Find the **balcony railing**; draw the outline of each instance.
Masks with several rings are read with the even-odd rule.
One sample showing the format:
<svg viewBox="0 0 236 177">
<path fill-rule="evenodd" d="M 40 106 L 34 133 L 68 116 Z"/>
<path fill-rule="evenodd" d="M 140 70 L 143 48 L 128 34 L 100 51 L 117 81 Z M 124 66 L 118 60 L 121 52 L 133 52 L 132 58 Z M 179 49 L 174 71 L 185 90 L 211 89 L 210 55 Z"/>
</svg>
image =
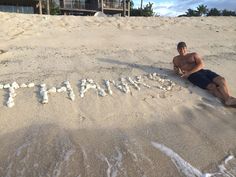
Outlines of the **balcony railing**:
<svg viewBox="0 0 236 177">
<path fill-rule="evenodd" d="M 81 3 L 72 1 L 67 1 L 64 3 L 64 7 L 61 8 L 75 9 L 85 9 L 85 5 L 87 5 L 85 3 Z"/>
<path fill-rule="evenodd" d="M 60 4 L 61 9 L 62 8 L 71 9 L 96 9 L 101 8 L 101 3 L 99 3 L 96 1 L 89 3 L 85 3 L 85 1 L 73 0 L 66 0 L 63 5 L 62 1 Z M 119 2 L 114 2 L 104 1 L 103 4 L 103 8 L 106 9 L 123 9 L 123 3 Z M 126 9 L 128 9 L 128 4 L 126 4 Z"/>
<path fill-rule="evenodd" d="M 117 9 L 122 9 L 123 8 L 123 4 L 118 2 L 103 2 L 103 8 Z"/>
</svg>

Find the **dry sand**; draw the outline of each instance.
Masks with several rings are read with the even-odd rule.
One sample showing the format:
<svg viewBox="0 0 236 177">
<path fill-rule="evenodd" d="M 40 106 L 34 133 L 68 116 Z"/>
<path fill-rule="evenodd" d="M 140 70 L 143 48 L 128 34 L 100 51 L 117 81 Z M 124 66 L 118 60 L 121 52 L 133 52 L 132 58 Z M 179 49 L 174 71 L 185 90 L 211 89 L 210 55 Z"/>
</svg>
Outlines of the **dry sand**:
<svg viewBox="0 0 236 177">
<path fill-rule="evenodd" d="M 216 98 L 186 81 L 178 78 L 172 72 L 172 57 L 177 55 L 176 46 L 177 42 L 185 40 L 188 45 L 189 51 L 194 51 L 203 56 L 206 67 L 224 76 L 227 80 L 232 94 L 236 97 L 236 78 L 235 74 L 236 62 L 236 17 L 162 18 L 124 18 L 53 16 L 25 15 L 0 13 L 0 83 L 4 84 L 13 82 L 24 83 L 35 82 L 36 88 L 18 88 L 14 107 L 10 108 L 6 107 L 7 89 L 0 89 L 0 176 L 13 177 L 47 177 L 105 177 L 157 177 L 200 176 L 204 173 L 222 172 L 214 176 L 236 176 L 236 159 L 232 158 L 225 166 L 227 170 L 218 169 L 223 160 L 230 154 L 236 156 L 236 108 L 225 108 Z M 103 79 L 118 81 L 120 77 L 129 77 L 142 76 L 153 72 L 165 74 L 177 84 L 171 91 L 165 92 L 157 88 L 157 81 L 145 80 L 153 87 L 149 88 L 141 87 L 140 92 L 130 85 L 131 92 L 127 94 L 121 92 L 112 86 L 113 95 L 102 97 L 98 96 L 96 92 L 91 90 L 87 92 L 84 98 L 79 97 L 79 79 L 90 78 L 97 82 L 104 88 Z M 40 103 L 39 89 L 38 85 L 44 83 L 49 87 L 58 86 L 65 80 L 70 80 L 75 94 L 75 101 L 71 101 L 65 93 L 57 93 L 49 96 L 49 103 L 45 105 Z"/>
</svg>

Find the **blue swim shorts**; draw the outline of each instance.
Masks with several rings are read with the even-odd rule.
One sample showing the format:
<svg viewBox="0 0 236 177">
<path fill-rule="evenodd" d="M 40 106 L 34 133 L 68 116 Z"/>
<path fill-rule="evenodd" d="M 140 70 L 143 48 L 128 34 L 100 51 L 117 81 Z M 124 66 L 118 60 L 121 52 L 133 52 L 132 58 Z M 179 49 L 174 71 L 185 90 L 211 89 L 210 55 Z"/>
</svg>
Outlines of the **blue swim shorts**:
<svg viewBox="0 0 236 177">
<path fill-rule="evenodd" d="M 188 80 L 195 85 L 203 89 L 206 89 L 209 84 L 213 82 L 213 79 L 219 76 L 219 75 L 214 72 L 213 72 L 209 70 L 202 69 L 192 74 L 188 77 Z"/>
</svg>

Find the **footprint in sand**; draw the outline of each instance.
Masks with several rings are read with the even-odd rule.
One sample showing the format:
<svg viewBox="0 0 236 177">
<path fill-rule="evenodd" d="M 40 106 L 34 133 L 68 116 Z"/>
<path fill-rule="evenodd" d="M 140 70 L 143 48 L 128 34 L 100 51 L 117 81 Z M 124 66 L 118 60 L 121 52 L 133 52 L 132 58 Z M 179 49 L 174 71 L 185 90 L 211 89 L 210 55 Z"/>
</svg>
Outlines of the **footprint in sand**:
<svg viewBox="0 0 236 177">
<path fill-rule="evenodd" d="M 4 50 L 0 49 L 0 54 L 8 53 L 7 52 L 7 50 Z"/>
</svg>

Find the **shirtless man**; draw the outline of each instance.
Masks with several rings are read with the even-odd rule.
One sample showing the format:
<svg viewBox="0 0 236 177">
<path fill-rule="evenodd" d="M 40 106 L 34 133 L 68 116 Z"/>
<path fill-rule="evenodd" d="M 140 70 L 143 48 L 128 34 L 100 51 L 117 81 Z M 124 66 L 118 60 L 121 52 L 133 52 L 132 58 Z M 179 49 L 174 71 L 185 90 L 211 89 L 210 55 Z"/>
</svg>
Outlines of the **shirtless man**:
<svg viewBox="0 0 236 177">
<path fill-rule="evenodd" d="M 179 55 L 174 57 L 173 59 L 174 69 L 175 72 L 182 77 L 187 79 L 192 83 L 203 89 L 205 89 L 223 101 L 226 106 L 236 106 L 236 98 L 230 96 L 227 85 L 225 79 L 221 76 L 209 70 L 203 69 L 204 67 L 203 61 L 201 57 L 196 53 L 187 53 L 187 47 L 185 42 L 179 42 L 177 46 L 177 48 Z"/>
</svg>

